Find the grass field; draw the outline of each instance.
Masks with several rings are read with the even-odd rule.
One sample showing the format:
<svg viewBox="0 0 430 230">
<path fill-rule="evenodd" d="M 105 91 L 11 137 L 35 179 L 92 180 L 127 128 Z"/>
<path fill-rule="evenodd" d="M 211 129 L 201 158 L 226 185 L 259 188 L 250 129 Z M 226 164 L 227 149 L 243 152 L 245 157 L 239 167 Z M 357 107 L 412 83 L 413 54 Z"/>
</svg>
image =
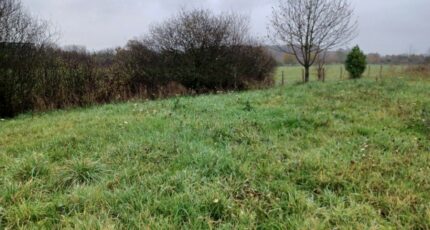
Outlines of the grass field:
<svg viewBox="0 0 430 230">
<path fill-rule="evenodd" d="M 23 115 L 13 119 L 0 121 L 0 229 L 6 228 L 143 229 L 206 228 L 240 229 L 430 229 L 430 81 L 400 77 L 387 77 L 378 82 L 373 79 L 335 81 L 334 73 L 326 83 L 313 82 L 306 85 L 287 84 L 283 87 L 257 91 L 109 105 L 32 115 Z"/>
<path fill-rule="evenodd" d="M 390 78 L 402 75 L 405 66 L 395 65 L 382 65 L 382 71 L 381 69 L 381 65 L 369 65 L 366 71 L 364 74 L 364 78 L 368 79 L 372 79 L 376 81 L 377 78 Z M 295 65 L 291 66 L 285 66 L 277 68 L 276 75 L 276 84 L 281 86 L 282 80 L 282 71 L 284 74 L 284 85 L 294 84 L 298 82 L 302 82 L 302 67 Z M 335 81 L 344 80 L 348 78 L 348 74 L 345 70 L 344 65 L 336 64 L 328 65 L 325 67 L 326 71 L 326 81 Z M 311 72 L 310 81 L 317 81 L 317 71 L 316 67 L 312 67 Z"/>
</svg>

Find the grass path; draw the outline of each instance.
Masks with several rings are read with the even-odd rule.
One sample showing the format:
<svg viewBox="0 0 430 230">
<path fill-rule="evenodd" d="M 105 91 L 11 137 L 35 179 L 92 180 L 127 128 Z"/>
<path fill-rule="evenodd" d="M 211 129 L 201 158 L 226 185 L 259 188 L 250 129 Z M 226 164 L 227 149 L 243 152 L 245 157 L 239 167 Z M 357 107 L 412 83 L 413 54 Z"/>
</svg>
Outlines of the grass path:
<svg viewBox="0 0 430 230">
<path fill-rule="evenodd" d="M 381 228 L 430 229 L 430 81 L 391 78 L 377 83 L 373 80 L 316 82 L 305 85 L 290 85 L 269 90 L 112 105 L 66 111 L 57 111 L 34 116 L 24 115 L 14 119 L 0 121 L 0 228 L 58 228 L 95 229 L 132 228 L 169 229 L 175 228 L 272 229 L 356 229 Z"/>
</svg>

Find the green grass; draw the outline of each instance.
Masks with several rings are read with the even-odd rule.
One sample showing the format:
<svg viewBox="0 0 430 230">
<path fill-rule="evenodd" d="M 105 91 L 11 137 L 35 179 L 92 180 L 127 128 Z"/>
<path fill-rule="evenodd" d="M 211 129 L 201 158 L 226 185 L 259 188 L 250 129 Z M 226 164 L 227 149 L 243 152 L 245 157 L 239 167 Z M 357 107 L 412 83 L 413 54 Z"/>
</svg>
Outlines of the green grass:
<svg viewBox="0 0 430 230">
<path fill-rule="evenodd" d="M 424 80 L 388 77 L 378 83 L 373 79 L 339 81 L 331 80 L 326 83 L 313 82 L 306 85 L 293 85 L 258 91 L 110 105 L 32 115 L 23 115 L 13 119 L 0 121 L 0 229 L 7 228 L 143 229 L 206 228 L 240 229 L 430 229 L 430 81 Z"/>
</svg>

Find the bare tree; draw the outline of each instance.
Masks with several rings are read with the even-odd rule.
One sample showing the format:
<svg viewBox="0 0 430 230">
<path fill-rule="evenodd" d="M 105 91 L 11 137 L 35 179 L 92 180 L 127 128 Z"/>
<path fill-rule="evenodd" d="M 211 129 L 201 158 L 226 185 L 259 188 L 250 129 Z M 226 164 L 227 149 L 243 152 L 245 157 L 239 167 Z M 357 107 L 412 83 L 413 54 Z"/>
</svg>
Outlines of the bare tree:
<svg viewBox="0 0 430 230">
<path fill-rule="evenodd" d="M 35 45 L 44 44 L 48 42 L 52 37 L 52 35 L 48 29 L 48 22 L 42 21 L 30 16 L 24 9 L 22 5 L 20 0 L 0 0 L 0 42 L 7 43 L 30 43 Z"/>
<path fill-rule="evenodd" d="M 30 109 L 34 90 L 37 86 L 39 78 L 36 73 L 40 70 L 40 67 L 44 60 L 42 56 L 45 45 L 49 43 L 51 36 L 46 22 L 33 18 L 23 7 L 20 0 L 0 0 L 0 96 L 0 116 L 8 116 L 12 115 L 17 111 L 24 111 Z"/>
<path fill-rule="evenodd" d="M 355 37 L 356 33 L 357 23 L 354 19 L 353 9 L 348 0 L 279 0 L 279 5 L 273 8 L 272 17 L 270 25 L 271 35 L 271 39 L 285 52 L 293 54 L 297 60 L 305 69 L 305 81 L 309 82 L 309 69 L 315 62 L 319 55 L 331 49 L 345 45 Z"/>
<path fill-rule="evenodd" d="M 251 42 L 248 36 L 248 18 L 238 14 L 228 14 L 224 13 L 219 15 L 214 15 L 211 11 L 196 9 L 191 11 L 182 10 L 174 17 L 159 25 L 152 27 L 150 31 L 150 38 L 147 38 L 146 41 L 152 40 L 153 48 L 159 51 L 187 51 L 209 47 L 228 46 L 233 46 L 247 44 Z"/>
<path fill-rule="evenodd" d="M 157 83 L 163 84 L 170 81 L 178 82 L 187 88 L 202 92 L 215 90 L 236 89 L 246 89 L 252 84 L 261 85 L 272 82 L 272 72 L 275 63 L 271 56 L 266 53 L 262 46 L 249 35 L 248 18 L 241 15 L 228 13 L 215 14 L 208 10 L 196 9 L 189 11 L 182 11 L 167 21 L 154 26 L 143 40 L 130 42 L 127 47 L 119 52 L 118 69 L 139 86 L 143 83 L 151 88 L 157 88 Z"/>
</svg>

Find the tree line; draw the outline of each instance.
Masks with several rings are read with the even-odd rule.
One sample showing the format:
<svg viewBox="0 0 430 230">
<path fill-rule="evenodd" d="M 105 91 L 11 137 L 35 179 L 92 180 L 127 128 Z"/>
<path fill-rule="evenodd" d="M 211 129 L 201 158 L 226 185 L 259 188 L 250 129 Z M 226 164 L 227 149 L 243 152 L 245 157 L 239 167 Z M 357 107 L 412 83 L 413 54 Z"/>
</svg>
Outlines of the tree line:
<svg viewBox="0 0 430 230">
<path fill-rule="evenodd" d="M 154 26 L 143 39 L 129 41 L 125 47 L 92 53 L 78 47 L 61 48 L 51 42 L 51 34 L 47 23 L 33 18 L 24 10 L 19 0 L 1 0 L 0 8 L 0 117 L 7 117 L 30 111 L 38 111 L 126 100 L 133 98 L 156 98 L 181 94 L 194 94 L 230 90 L 242 90 L 258 87 L 264 87 L 273 84 L 272 75 L 276 62 L 261 44 L 249 35 L 248 22 L 244 16 L 224 13 L 216 15 L 206 10 L 183 11 L 163 23 Z"/>
<path fill-rule="evenodd" d="M 375 64 L 398 65 L 417 65 L 430 64 L 430 55 L 416 54 L 412 54 L 384 55 L 377 53 L 367 53 L 366 56 L 368 64 Z M 348 49 L 339 49 L 334 51 L 327 51 L 325 59 L 325 64 L 343 64 L 345 61 L 348 54 L 352 50 Z M 296 59 L 292 54 L 281 52 L 276 49 L 276 47 L 267 47 L 270 51 L 279 65 L 297 65 L 299 64 Z"/>
<path fill-rule="evenodd" d="M 48 23 L 33 18 L 24 10 L 19 0 L 0 0 L 0 117 L 11 116 L 28 111 L 37 111 L 127 100 L 133 98 L 157 98 L 181 94 L 195 94 L 229 90 L 244 90 L 252 88 L 269 86 L 274 83 L 273 74 L 276 63 L 274 52 L 249 35 L 249 24 L 246 18 L 240 15 L 228 13 L 215 14 L 207 10 L 182 11 L 163 23 L 156 25 L 141 39 L 130 40 L 124 47 L 92 53 L 78 47 L 60 48 L 53 43 Z M 339 61 L 344 62 L 348 56 L 346 50 L 338 50 L 357 36 L 357 22 L 354 17 L 354 10 L 349 0 L 279 0 L 279 4 L 273 8 L 272 17 L 269 23 L 269 38 L 276 49 L 288 54 L 281 58 L 290 64 L 298 63 L 304 67 L 304 83 L 309 81 L 310 68 L 316 63 L 320 79 L 325 64 Z M 362 72 L 361 64 L 400 64 L 429 62 L 428 57 L 416 55 L 400 56 L 382 56 L 378 54 L 370 54 L 363 59 L 363 52 L 357 46 L 355 60 L 361 63 L 358 73 Z M 351 77 L 359 77 L 360 73 L 355 75 L 350 72 Z M 349 63 L 352 67 L 356 63 Z"/>
</svg>

